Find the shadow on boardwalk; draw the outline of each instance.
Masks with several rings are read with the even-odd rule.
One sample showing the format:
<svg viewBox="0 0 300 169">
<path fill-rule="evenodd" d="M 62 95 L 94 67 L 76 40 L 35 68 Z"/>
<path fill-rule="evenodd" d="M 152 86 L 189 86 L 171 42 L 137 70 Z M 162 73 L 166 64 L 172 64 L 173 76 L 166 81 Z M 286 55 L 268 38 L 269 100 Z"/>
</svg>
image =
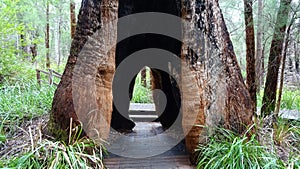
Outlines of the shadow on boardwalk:
<svg viewBox="0 0 300 169">
<path fill-rule="evenodd" d="M 174 137 L 182 137 L 180 131 L 172 131 L 164 132 L 164 131 L 160 123 L 148 122 L 137 122 L 133 132 L 122 135 L 122 134 L 115 132 L 111 132 L 110 139 L 109 138 L 110 145 L 108 145 L 109 154 L 105 157 L 104 162 L 105 166 L 110 169 L 121 168 L 130 168 L 151 169 L 149 168 L 158 169 L 162 168 L 165 169 L 181 168 L 184 169 L 191 169 L 196 168 L 190 164 L 189 160 L 189 156 L 185 149 L 184 139 L 178 143 L 175 141 L 179 139 Z M 156 154 L 150 157 L 145 157 L 150 154 Z M 164 150 L 169 150 L 160 154 L 158 153 Z M 170 147 L 170 143 L 174 145 L 174 147 Z"/>
</svg>

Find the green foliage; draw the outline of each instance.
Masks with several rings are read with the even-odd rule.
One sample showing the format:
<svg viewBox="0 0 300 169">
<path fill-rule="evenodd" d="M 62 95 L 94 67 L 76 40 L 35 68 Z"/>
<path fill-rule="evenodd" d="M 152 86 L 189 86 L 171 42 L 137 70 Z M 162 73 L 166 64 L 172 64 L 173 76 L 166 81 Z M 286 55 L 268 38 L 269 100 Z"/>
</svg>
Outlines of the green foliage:
<svg viewBox="0 0 300 169">
<path fill-rule="evenodd" d="M 17 16 L 18 12 L 22 9 L 19 5 L 19 0 L 15 1 L 5 0 L 1 2 L 0 3 L 0 39 L 1 37 L 0 44 L 1 48 L 0 49 L 0 54 L 1 58 L 0 63 L 0 76 L 10 76 L 15 73 L 14 69 L 17 67 L 14 65 L 19 65 L 20 61 L 17 57 L 17 53 L 20 51 L 17 48 L 17 40 L 16 36 L 17 36 L 22 33 L 22 30 L 24 26 L 22 23 L 18 23 L 17 20 Z"/>
<path fill-rule="evenodd" d="M 299 110 L 300 112 L 300 90 L 293 91 L 289 90 L 284 90 L 281 103 L 281 108 L 284 109 L 295 110 Z"/>
<path fill-rule="evenodd" d="M 141 76 L 139 73 L 136 79 L 133 93 L 133 97 L 131 101 L 134 103 L 153 103 L 152 96 L 152 92 L 149 85 L 146 87 L 142 86 L 141 80 Z M 150 84 L 150 75 L 149 71 L 147 71 L 146 78 L 147 84 Z"/>
<path fill-rule="evenodd" d="M 288 137 L 289 137 L 294 134 L 297 134 L 299 132 L 299 128 L 300 126 L 296 126 L 291 124 L 288 120 L 279 118 L 275 124 L 274 125 L 274 131 L 273 138 L 276 144 L 281 146 L 284 141 L 288 141 Z M 299 138 L 300 140 L 300 137 L 298 137 Z"/>
<path fill-rule="evenodd" d="M 133 94 L 132 102 L 135 103 L 153 103 L 152 98 L 152 93 L 150 89 L 148 88 L 146 88 L 139 83 L 136 83 Z"/>
<path fill-rule="evenodd" d="M 1 122 L 0 127 L 0 147 L 2 143 L 3 144 L 6 140 L 6 137 L 3 129 L 4 125 L 4 122 L 2 122 L 6 120 L 6 118 Z"/>
<path fill-rule="evenodd" d="M 294 90 L 284 89 L 282 94 L 282 98 L 280 107 L 281 109 L 296 110 L 300 111 L 300 90 Z M 261 107 L 262 103 L 263 91 L 260 91 L 257 98 L 257 103 L 258 107 Z"/>
<path fill-rule="evenodd" d="M 215 130 L 215 134 L 211 135 L 207 144 L 205 145 L 200 144 L 197 150 L 199 154 L 197 166 L 198 169 L 203 168 L 215 169 L 224 168 L 229 169 L 233 169 L 240 168 L 238 169 L 251 168 L 281 168 L 280 161 L 276 157 L 276 156 L 267 151 L 267 149 L 259 144 L 254 134 L 249 140 L 245 135 L 243 136 L 239 136 L 231 131 L 225 130 L 227 129 L 218 128 Z"/>
<path fill-rule="evenodd" d="M 104 168 L 102 161 L 104 147 L 96 144 L 93 140 L 85 138 L 78 138 L 81 133 L 81 129 L 77 127 L 77 131 L 71 138 L 68 144 L 63 143 L 58 141 L 56 142 L 45 140 L 32 147 L 31 151 L 24 154 L 19 157 L 12 159 L 3 164 L 2 163 L 2 167 L 17 168 L 53 168 L 57 169 L 72 168 L 76 169 L 87 168 Z"/>
<path fill-rule="evenodd" d="M 27 82 L 17 82 L 14 84 L 8 84 L 1 87 L 0 94 L 0 121 L 6 125 L 13 125 L 17 124 L 25 119 L 29 119 L 49 112 L 51 106 L 55 88 L 54 86 L 45 85 L 39 86 L 36 81 L 29 81 Z"/>
</svg>

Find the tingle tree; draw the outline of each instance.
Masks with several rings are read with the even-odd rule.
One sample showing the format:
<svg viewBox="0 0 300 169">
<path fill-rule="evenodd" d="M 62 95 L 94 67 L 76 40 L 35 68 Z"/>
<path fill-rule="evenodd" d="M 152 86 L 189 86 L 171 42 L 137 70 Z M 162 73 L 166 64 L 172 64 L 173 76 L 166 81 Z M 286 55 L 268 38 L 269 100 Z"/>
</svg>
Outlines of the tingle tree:
<svg viewBox="0 0 300 169">
<path fill-rule="evenodd" d="M 244 132 L 252 122 L 252 112 L 253 108 L 250 95 L 244 83 L 229 35 L 217 0 L 205 1 L 168 0 L 164 1 L 156 0 L 146 3 L 136 0 L 127 1 L 107 0 L 84 0 L 82 4 L 79 15 L 75 34 L 72 44 L 68 61 L 63 76 L 54 96 L 48 130 L 57 138 L 66 139 L 71 118 L 74 125 L 82 124 L 86 135 L 93 138 L 98 137 L 104 139 L 108 136 L 110 128 L 131 130 L 134 124 L 128 117 L 128 112 L 119 112 L 113 105 L 112 87 L 113 77 L 116 70 L 128 56 L 144 49 L 159 48 L 174 54 L 181 61 L 180 65 L 170 65 L 164 62 L 163 58 L 157 62 L 175 71 L 171 71 L 173 76 L 180 80 L 176 84 L 170 74 L 160 70 L 152 69 L 153 77 L 152 84 L 165 93 L 167 100 L 165 110 L 158 120 L 166 128 L 171 127 L 177 116 L 179 115 L 183 130 L 186 135 L 186 147 L 192 154 L 199 143 L 204 141 L 205 130 L 198 125 L 204 125 L 212 127 L 220 125 L 240 133 Z M 131 14 L 138 14 L 144 12 L 157 12 L 140 15 L 148 17 L 149 20 L 142 20 L 137 17 L 129 21 L 128 27 L 122 26 L 124 19 Z M 169 35 L 174 30 L 181 35 L 176 38 L 164 36 L 158 31 L 164 31 Z M 173 18 L 180 21 L 175 28 L 170 26 Z M 145 31 L 138 35 L 134 34 L 134 28 L 138 28 L 138 31 Z M 133 35 L 121 41 L 117 44 L 118 39 L 128 35 Z M 160 20 L 165 17 L 172 19 L 167 20 Z M 125 108 L 130 104 L 126 100 Z M 133 24 L 140 24 L 132 29 Z M 132 87 L 126 91 L 132 92 Z M 114 99 L 119 96 L 114 93 Z M 160 28 L 155 30 L 154 25 Z M 124 70 L 123 75 L 127 76 Z"/>
</svg>

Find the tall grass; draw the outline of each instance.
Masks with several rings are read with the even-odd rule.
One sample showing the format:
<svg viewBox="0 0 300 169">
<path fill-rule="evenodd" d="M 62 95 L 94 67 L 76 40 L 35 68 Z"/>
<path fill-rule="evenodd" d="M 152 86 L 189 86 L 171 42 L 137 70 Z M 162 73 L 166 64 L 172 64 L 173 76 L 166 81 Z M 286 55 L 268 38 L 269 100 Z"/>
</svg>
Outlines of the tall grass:
<svg viewBox="0 0 300 169">
<path fill-rule="evenodd" d="M 284 89 L 283 93 L 282 94 L 282 98 L 280 107 L 281 109 L 296 110 L 300 111 L 300 90 L 294 90 Z M 260 91 L 257 98 L 258 107 L 261 107 L 262 103 L 263 93 L 263 91 Z"/>
<path fill-rule="evenodd" d="M 85 169 L 99 168 L 100 169 L 105 167 L 102 162 L 103 156 L 103 150 L 105 150 L 103 146 L 97 144 L 92 140 L 84 137 L 80 138 L 79 136 L 82 132 L 76 132 L 71 138 L 67 144 L 59 141 L 54 142 L 49 140 L 40 140 L 36 145 L 32 145 L 31 149 L 22 155 L 4 162 L 0 163 L 0 167 L 15 168 L 37 168 L 63 169 L 67 168 L 76 169 L 86 168 Z"/>
<path fill-rule="evenodd" d="M 197 169 L 218 169 L 222 168 L 231 169 L 238 169 L 272 168 L 282 168 L 281 162 L 277 158 L 275 155 L 268 152 L 266 148 L 259 143 L 256 139 L 254 134 L 249 140 L 247 136 L 240 136 L 236 134 L 231 131 L 221 128 L 217 128 L 214 134 L 211 135 L 207 144 L 200 144 L 197 150 L 199 153 L 198 161 L 197 165 Z"/>
<path fill-rule="evenodd" d="M 21 123 L 25 120 L 40 116 L 44 114 L 48 113 L 51 107 L 52 99 L 54 94 L 55 88 L 54 86 L 45 85 L 39 86 L 36 81 L 32 81 L 22 82 L 16 82 L 13 84 L 4 84 L 0 89 L 0 138 L 3 138 L 4 134 L 3 127 L 11 125 L 17 125 Z"/>
<path fill-rule="evenodd" d="M 78 127 L 70 131 L 70 138 L 68 144 L 60 141 L 53 141 L 45 139 L 41 139 L 36 142 L 32 142 L 31 147 L 24 147 L 24 153 L 13 158 L 9 157 L 5 160 L 0 158 L 0 168 L 4 167 L 7 168 L 54 168 L 60 169 L 69 168 L 77 169 L 86 168 L 104 168 L 102 161 L 104 147 L 95 143 L 93 140 L 83 137 L 84 138 L 79 137 L 83 131 Z M 0 145 L 5 143 L 7 133 L 4 128 L 8 128 L 13 132 L 10 126 L 16 126 L 23 122 L 23 121 L 49 113 L 55 89 L 55 86 L 50 86 L 47 84 L 42 84 L 40 87 L 35 80 L 31 81 L 30 80 L 25 82 L 17 82 L 13 84 L 7 84 L 3 85 L 0 91 Z"/>
<path fill-rule="evenodd" d="M 298 110 L 300 111 L 300 90 L 290 91 L 292 90 L 284 90 L 281 103 L 281 109 Z"/>
<path fill-rule="evenodd" d="M 55 88 L 54 86 L 44 85 L 40 86 L 34 81 L 30 81 L 26 83 L 19 82 L 15 84 L 3 86 L 0 92 L 0 118 L 4 119 L 6 116 L 10 120 L 22 119 L 26 118 L 30 118 L 41 115 L 48 112 L 51 106 L 52 101 Z"/>
</svg>

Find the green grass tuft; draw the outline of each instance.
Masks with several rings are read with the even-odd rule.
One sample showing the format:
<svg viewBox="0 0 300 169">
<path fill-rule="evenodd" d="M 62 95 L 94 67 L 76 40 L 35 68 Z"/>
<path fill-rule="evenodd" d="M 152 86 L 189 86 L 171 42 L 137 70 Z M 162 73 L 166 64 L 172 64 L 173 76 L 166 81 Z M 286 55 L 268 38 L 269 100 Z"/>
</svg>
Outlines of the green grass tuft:
<svg viewBox="0 0 300 169">
<path fill-rule="evenodd" d="M 105 168 L 102 161 L 103 157 L 103 150 L 105 153 L 105 148 L 101 145 L 96 144 L 92 139 L 84 138 L 86 137 L 81 138 L 79 137 L 81 133 L 81 128 L 78 130 L 74 130 L 76 131 L 74 135 L 69 138 L 71 138 L 67 144 L 63 142 L 59 141 L 54 142 L 49 140 L 41 140 L 36 144 L 32 146 L 31 150 L 28 151 L 17 157 L 0 163 L 0 167 L 13 168 L 44 168 L 63 169 L 68 168 L 79 169 L 84 168 L 88 169 L 97 168 Z"/>
<path fill-rule="evenodd" d="M 217 128 L 214 135 L 210 135 L 208 143 L 204 145 L 200 144 L 197 150 L 199 153 L 197 167 L 197 169 L 221 169 L 219 168 L 233 169 L 240 168 L 238 169 L 259 168 L 281 168 L 282 164 L 277 158 L 276 156 L 267 151 L 267 149 L 259 144 L 254 135 L 249 139 L 245 136 L 239 136 L 232 132 L 221 128 Z"/>
<path fill-rule="evenodd" d="M 300 111 L 300 90 L 294 90 L 284 89 L 283 92 L 281 102 L 280 108 L 283 109 L 293 110 L 297 110 Z M 257 103 L 258 107 L 261 107 L 262 103 L 263 93 L 263 91 L 259 91 L 261 92 L 257 95 Z"/>
<path fill-rule="evenodd" d="M 7 118 L 6 123 L 15 123 L 21 120 L 30 119 L 44 114 L 49 112 L 51 106 L 55 88 L 54 86 L 44 85 L 40 86 L 34 81 L 30 81 L 25 83 L 19 82 L 12 85 L 5 85 L 1 88 L 0 93 L 0 121 L 3 121 L 4 118 Z"/>
</svg>

